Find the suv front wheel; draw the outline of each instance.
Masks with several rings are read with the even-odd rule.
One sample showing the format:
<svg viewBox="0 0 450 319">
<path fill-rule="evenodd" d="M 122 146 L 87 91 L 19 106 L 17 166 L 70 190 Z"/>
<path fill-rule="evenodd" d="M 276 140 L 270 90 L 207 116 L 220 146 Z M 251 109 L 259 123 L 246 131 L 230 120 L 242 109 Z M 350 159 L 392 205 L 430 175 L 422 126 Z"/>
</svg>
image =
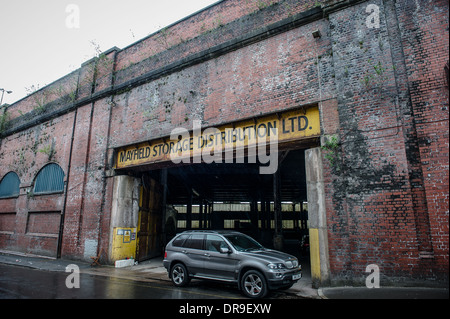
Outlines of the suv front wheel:
<svg viewBox="0 0 450 319">
<path fill-rule="evenodd" d="M 241 283 L 242 290 L 244 294 L 248 297 L 253 298 L 263 298 L 268 292 L 267 284 L 265 278 L 259 271 L 253 270 L 249 270 L 242 276 Z"/>
<path fill-rule="evenodd" d="M 179 263 L 177 263 L 172 267 L 171 272 L 171 279 L 175 286 L 180 287 L 186 286 L 189 282 L 190 280 L 188 272 L 186 268 L 183 264 Z"/>
</svg>

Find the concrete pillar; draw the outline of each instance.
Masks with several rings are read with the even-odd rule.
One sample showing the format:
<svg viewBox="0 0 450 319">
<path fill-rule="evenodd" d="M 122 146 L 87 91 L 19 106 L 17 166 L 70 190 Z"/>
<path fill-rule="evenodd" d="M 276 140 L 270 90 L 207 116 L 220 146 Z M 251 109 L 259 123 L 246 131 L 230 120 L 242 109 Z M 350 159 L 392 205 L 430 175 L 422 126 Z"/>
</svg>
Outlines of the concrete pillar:
<svg viewBox="0 0 450 319">
<path fill-rule="evenodd" d="M 328 242 L 326 220 L 325 195 L 323 176 L 322 153 L 321 147 L 305 150 L 305 163 L 307 190 L 308 210 L 309 228 L 311 272 L 313 287 L 317 288 L 321 286 L 329 285 L 329 272 L 330 268 L 329 263 Z"/>
<path fill-rule="evenodd" d="M 115 261 L 121 253 L 121 247 L 114 247 L 114 240 L 117 235 L 121 235 L 117 231 L 117 229 L 130 229 L 132 232 L 136 230 L 138 226 L 139 208 L 140 184 L 140 179 L 133 177 L 124 175 L 114 176 L 114 181 L 112 201 L 109 248 L 108 256 L 111 263 Z M 133 239 L 130 238 L 130 244 L 122 249 L 127 251 L 127 255 L 135 254 L 136 235 L 135 233 Z M 134 247 L 134 252 L 133 249 L 132 244 Z"/>
</svg>

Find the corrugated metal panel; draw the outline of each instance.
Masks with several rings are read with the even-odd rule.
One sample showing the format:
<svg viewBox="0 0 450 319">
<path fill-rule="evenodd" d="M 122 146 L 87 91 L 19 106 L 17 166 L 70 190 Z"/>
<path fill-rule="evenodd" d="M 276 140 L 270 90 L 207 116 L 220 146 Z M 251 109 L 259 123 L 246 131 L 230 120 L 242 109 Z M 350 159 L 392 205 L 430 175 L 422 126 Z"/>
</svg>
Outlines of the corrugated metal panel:
<svg viewBox="0 0 450 319">
<path fill-rule="evenodd" d="M 36 179 L 34 189 L 34 193 L 61 192 L 64 190 L 64 172 L 58 164 L 51 163 L 45 166 L 39 173 Z"/>
<path fill-rule="evenodd" d="M 10 172 L 4 176 L 0 183 L 0 198 L 18 196 L 20 191 L 19 187 L 20 185 L 20 180 L 18 176 L 15 172 Z"/>
</svg>

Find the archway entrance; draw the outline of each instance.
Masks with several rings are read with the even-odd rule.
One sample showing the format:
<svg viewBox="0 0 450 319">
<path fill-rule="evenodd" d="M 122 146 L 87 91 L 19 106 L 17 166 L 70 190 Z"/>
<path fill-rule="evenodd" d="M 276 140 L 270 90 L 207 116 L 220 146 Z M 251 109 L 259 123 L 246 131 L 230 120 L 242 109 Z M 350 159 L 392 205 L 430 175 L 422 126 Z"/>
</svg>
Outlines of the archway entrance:
<svg viewBox="0 0 450 319">
<path fill-rule="evenodd" d="M 312 270 L 318 270 L 316 277 L 321 281 L 321 276 L 327 269 L 325 211 L 321 152 L 319 147 L 320 125 L 317 105 L 306 109 L 294 110 L 222 126 L 218 128 L 195 129 L 191 132 L 181 129 L 169 138 L 142 143 L 117 150 L 117 172 L 134 177 L 134 193 L 138 193 L 137 200 L 133 198 L 133 203 L 139 202 L 134 208 L 136 233 L 136 257 L 141 260 L 162 254 L 166 243 L 177 233 L 189 229 L 234 229 L 250 235 L 268 247 L 283 250 L 304 259 L 313 258 Z M 268 164 L 254 155 L 266 155 L 271 152 L 270 158 L 276 165 L 272 172 L 261 173 L 263 164 Z M 260 138 L 267 142 L 260 151 Z M 217 157 L 216 150 L 224 153 Z M 311 228 L 311 215 L 315 224 Z M 276 136 L 275 142 L 271 139 Z"/>
</svg>

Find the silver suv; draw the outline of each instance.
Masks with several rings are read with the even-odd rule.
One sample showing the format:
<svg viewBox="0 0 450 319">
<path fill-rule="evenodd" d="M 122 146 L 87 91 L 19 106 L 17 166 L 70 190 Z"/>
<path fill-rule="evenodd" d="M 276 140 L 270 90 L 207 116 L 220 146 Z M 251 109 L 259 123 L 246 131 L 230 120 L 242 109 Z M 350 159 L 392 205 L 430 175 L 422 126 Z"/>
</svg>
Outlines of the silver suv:
<svg viewBox="0 0 450 319">
<path fill-rule="evenodd" d="M 301 278 L 301 268 L 296 257 L 279 251 L 267 249 L 250 237 L 235 231 L 186 231 L 178 235 L 167 244 L 163 263 L 174 285 L 179 287 L 187 285 L 192 278 L 219 280 L 237 284 L 239 289 L 247 296 L 253 298 L 263 298 L 271 289 L 286 289 L 290 287 Z"/>
</svg>

